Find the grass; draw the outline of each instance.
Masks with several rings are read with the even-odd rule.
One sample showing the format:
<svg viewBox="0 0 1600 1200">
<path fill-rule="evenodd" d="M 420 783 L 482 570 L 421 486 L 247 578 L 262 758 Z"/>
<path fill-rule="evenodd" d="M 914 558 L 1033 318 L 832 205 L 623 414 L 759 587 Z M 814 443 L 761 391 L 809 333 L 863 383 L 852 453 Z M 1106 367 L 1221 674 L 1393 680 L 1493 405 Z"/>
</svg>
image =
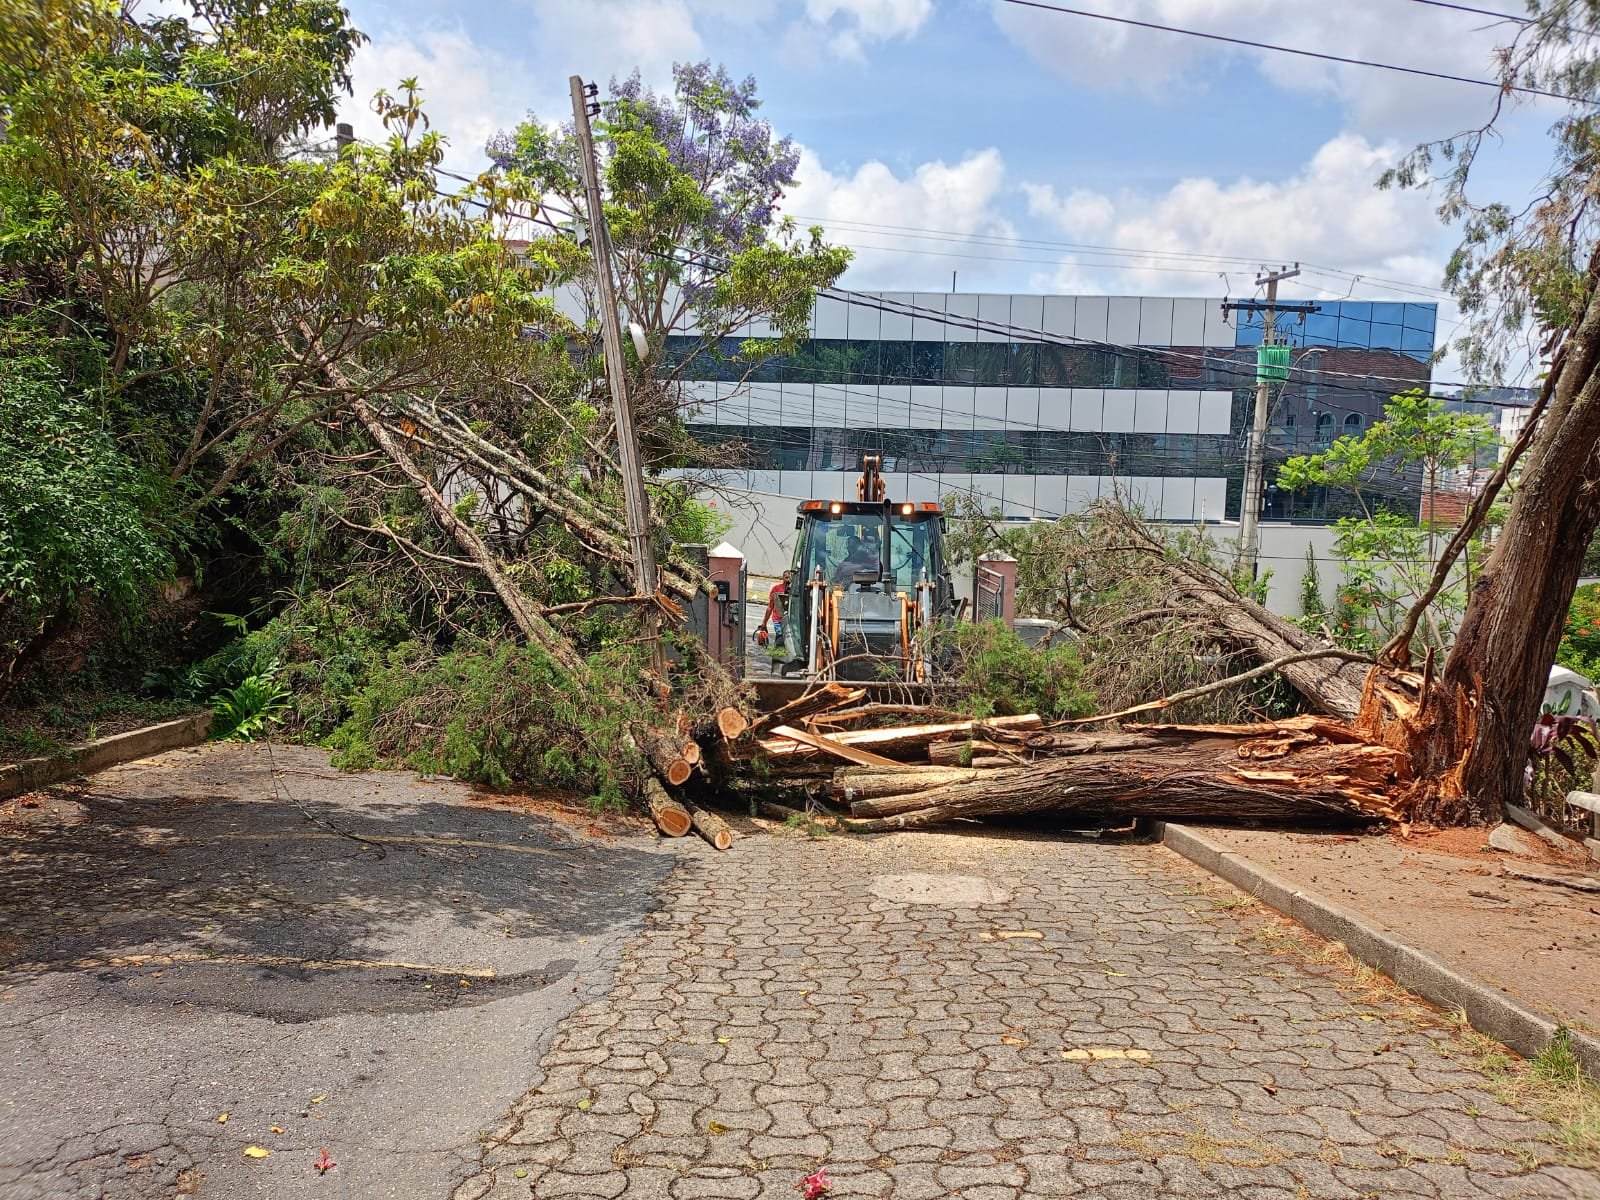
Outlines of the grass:
<svg viewBox="0 0 1600 1200">
<path fill-rule="evenodd" d="M 1476 1068 L 1494 1085 L 1499 1099 L 1511 1107 L 1535 1113 L 1552 1125 L 1551 1141 L 1567 1165 L 1588 1169 L 1600 1168 L 1600 1086 L 1583 1073 L 1565 1029 L 1559 1029 L 1546 1047 L 1530 1060 L 1521 1059 L 1496 1041 L 1469 1029 L 1464 1012 L 1457 1011 L 1452 1022 L 1474 1059 Z"/>
</svg>

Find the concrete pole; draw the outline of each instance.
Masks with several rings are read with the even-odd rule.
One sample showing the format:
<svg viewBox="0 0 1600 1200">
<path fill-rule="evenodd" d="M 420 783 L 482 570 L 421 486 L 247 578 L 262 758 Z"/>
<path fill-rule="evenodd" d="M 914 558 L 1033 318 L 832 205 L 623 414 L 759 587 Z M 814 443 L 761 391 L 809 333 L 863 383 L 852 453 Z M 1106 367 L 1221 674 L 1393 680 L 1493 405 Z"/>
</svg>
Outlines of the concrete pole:
<svg viewBox="0 0 1600 1200">
<path fill-rule="evenodd" d="M 1247 447 L 1241 504 L 1240 564 L 1252 580 L 1258 576 L 1259 526 L 1264 488 L 1265 450 L 1270 418 L 1271 380 L 1258 369 L 1253 416 Z M 1266 284 L 1267 293 L 1264 315 L 1263 345 L 1275 344 L 1277 287 L 1279 281 L 1299 275 L 1299 269 L 1268 272 L 1257 280 L 1257 285 Z"/>
<path fill-rule="evenodd" d="M 570 80 L 575 126 L 580 142 L 591 248 L 594 260 L 601 321 L 606 372 L 613 403 L 628 530 L 634 563 L 635 594 L 655 596 L 659 589 L 658 569 L 651 534 L 649 506 L 627 387 L 627 375 L 620 320 L 611 265 L 611 249 L 598 178 L 598 168 L 590 123 L 589 92 L 580 76 L 574 75 Z M 658 672 L 664 667 L 659 615 L 646 605 L 643 612 L 653 662 Z"/>
</svg>

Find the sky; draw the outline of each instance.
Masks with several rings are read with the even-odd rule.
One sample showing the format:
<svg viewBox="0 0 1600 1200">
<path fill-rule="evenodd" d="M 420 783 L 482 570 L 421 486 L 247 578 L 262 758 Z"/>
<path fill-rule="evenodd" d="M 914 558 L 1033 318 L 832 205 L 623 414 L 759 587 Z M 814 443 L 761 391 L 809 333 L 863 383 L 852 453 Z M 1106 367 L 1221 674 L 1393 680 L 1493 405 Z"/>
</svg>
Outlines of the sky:
<svg viewBox="0 0 1600 1200">
<path fill-rule="evenodd" d="M 1378 190 L 1377 176 L 1414 144 L 1483 124 L 1495 101 L 1494 89 L 1297 57 L 987 0 L 348 0 L 356 25 L 372 38 L 355 63 L 356 97 L 343 115 L 366 137 L 378 132 L 365 98 L 416 75 L 434 124 L 452 140 L 447 166 L 466 173 L 482 166 L 485 140 L 531 114 L 546 122 L 570 117 L 569 75 L 606 83 L 638 69 L 647 85 L 669 86 L 672 62 L 708 59 L 758 81 L 766 120 L 802 147 L 799 178 L 782 203 L 786 212 L 858 251 L 843 285 L 866 289 L 948 291 L 994 291 L 1252 296 L 1259 267 L 1299 261 L 1304 273 L 1281 288 L 1285 298 L 1438 300 L 1443 336 L 1460 326 L 1454 305 L 1438 290 L 1456 232 L 1439 224 L 1430 192 Z M 1493 77 L 1493 51 L 1511 37 L 1512 24 L 1415 0 L 1059 0 L 1065 7 L 1479 79 Z M 1511 104 L 1474 185 L 1480 197 L 1520 204 L 1532 195 L 1551 158 L 1546 130 L 1559 111 L 1550 100 Z M 1464 0 L 1482 8 L 1519 13 L 1521 0 Z M 1453 355 L 1435 376 L 1452 379 Z"/>
</svg>

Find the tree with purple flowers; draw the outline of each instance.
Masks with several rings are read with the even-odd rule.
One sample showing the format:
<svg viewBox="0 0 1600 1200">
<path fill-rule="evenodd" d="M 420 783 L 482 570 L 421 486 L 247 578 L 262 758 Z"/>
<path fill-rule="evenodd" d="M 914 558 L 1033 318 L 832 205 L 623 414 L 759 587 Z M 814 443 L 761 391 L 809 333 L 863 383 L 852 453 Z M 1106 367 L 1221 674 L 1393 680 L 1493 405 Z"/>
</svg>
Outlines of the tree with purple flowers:
<svg viewBox="0 0 1600 1200">
<path fill-rule="evenodd" d="M 670 95 L 645 88 L 637 73 L 611 84 L 595 128 L 607 219 L 613 242 L 619 299 L 626 317 L 645 328 L 657 363 L 668 333 L 694 331 L 699 345 L 664 372 L 638 367 L 633 392 L 647 451 L 659 464 L 683 449 L 674 436 L 677 406 L 672 385 L 692 353 L 722 354 L 722 340 L 753 320 L 770 325 L 775 337 L 744 342 L 737 354 L 749 367 L 805 338 L 816 291 L 834 283 L 849 263 L 850 251 L 823 243 L 820 228 L 801 229 L 778 212 L 778 202 L 794 182 L 799 150 L 757 115 L 760 105 L 753 77 L 737 83 L 726 69 L 706 63 L 675 65 Z M 532 116 L 492 140 L 487 150 L 504 185 L 538 199 L 542 210 L 562 231 L 550 236 L 580 241 L 585 237 L 583 188 L 577 139 L 570 121 L 553 127 Z M 592 281 L 585 257 L 569 253 L 554 256 L 573 265 L 569 283 L 586 289 Z"/>
</svg>

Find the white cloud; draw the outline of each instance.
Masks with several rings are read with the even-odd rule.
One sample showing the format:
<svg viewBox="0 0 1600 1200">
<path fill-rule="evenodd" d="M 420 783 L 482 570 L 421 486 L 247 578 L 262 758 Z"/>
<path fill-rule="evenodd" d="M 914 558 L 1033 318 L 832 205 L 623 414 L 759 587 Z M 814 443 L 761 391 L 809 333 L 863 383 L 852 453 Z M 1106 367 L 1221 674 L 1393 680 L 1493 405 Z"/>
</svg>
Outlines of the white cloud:
<svg viewBox="0 0 1600 1200">
<path fill-rule="evenodd" d="M 1410 139 L 1452 132 L 1487 115 L 1495 95 L 1490 89 L 1359 66 L 1340 64 L 1025 7 L 991 0 L 996 25 L 1030 54 L 1074 80 L 1089 86 L 1167 95 L 1175 89 L 1203 92 L 1219 69 L 1238 60 L 1254 64 L 1264 78 L 1282 90 L 1332 96 L 1345 106 L 1357 128 Z M 1160 25 L 1487 80 L 1495 78 L 1494 49 L 1509 40 L 1510 26 L 1463 13 L 1391 0 L 1344 0 L 1337 4 L 1299 3 L 1285 5 L 1272 0 L 1083 0 L 1082 8 Z"/>
<path fill-rule="evenodd" d="M 1186 178 L 1159 194 L 1105 193 L 1080 188 L 1061 196 L 1049 186 L 1023 185 L 1030 212 L 1070 241 L 1169 255 L 1120 258 L 1126 269 L 1110 270 L 1110 256 L 1078 253 L 1034 282 L 1053 290 L 1105 289 L 1113 276 L 1121 291 L 1211 291 L 1224 284 L 1221 274 L 1231 274 L 1234 290 L 1246 285 L 1259 263 L 1298 261 L 1430 287 L 1438 286 L 1446 241 L 1425 194 L 1374 188 L 1373 181 L 1399 151 L 1395 145 L 1374 145 L 1359 135 L 1344 133 L 1325 143 L 1302 168 L 1281 180 Z M 1306 283 L 1339 291 L 1336 277 L 1307 273 Z"/>
<path fill-rule="evenodd" d="M 829 31 L 828 44 L 835 53 L 848 58 L 862 58 L 865 43 L 914 36 L 933 11 L 932 0 L 806 0 L 806 14 L 813 26 Z"/>
<path fill-rule="evenodd" d="M 434 128 L 448 136 L 450 146 L 444 166 L 460 173 L 472 173 L 483 166 L 482 147 L 493 133 L 520 120 L 523 102 L 519 82 L 526 73 L 520 64 L 489 48 L 478 45 L 463 29 L 440 27 L 405 35 L 384 30 L 374 31 L 371 42 L 358 51 L 353 68 L 354 95 L 340 115 L 353 124 L 357 137 L 376 141 L 386 135 L 369 101 L 379 88 L 397 93 L 401 79 L 415 77 L 422 90 L 425 110 Z"/>
<path fill-rule="evenodd" d="M 538 26 L 533 32 L 533 44 L 545 48 L 544 58 L 582 65 L 585 76 L 604 83 L 611 75 L 625 76 L 637 68 L 647 81 L 665 80 L 673 62 L 704 57 L 704 44 L 696 22 L 696 5 L 686 0 L 538 0 L 533 6 Z M 701 0 L 703 5 L 716 13 L 727 6 Z M 571 71 L 561 72 L 563 81 Z"/>
<path fill-rule="evenodd" d="M 928 285 L 954 266 L 970 277 L 991 274 L 993 264 L 943 257 L 944 252 L 965 248 L 945 241 L 916 241 L 894 236 L 890 228 L 875 231 L 872 226 L 948 231 L 955 234 L 1013 237 L 1016 231 L 997 209 L 1006 176 L 1001 152 L 990 147 L 954 163 L 927 161 L 901 177 L 881 161 L 869 161 L 847 174 L 832 174 L 810 148 L 802 148 L 796 183 L 782 205 L 804 227 L 810 220 L 823 224 L 829 241 L 854 246 L 858 251 L 844 282 L 851 287 L 907 290 L 917 283 Z M 935 249 L 933 257 L 919 251 Z"/>
</svg>

